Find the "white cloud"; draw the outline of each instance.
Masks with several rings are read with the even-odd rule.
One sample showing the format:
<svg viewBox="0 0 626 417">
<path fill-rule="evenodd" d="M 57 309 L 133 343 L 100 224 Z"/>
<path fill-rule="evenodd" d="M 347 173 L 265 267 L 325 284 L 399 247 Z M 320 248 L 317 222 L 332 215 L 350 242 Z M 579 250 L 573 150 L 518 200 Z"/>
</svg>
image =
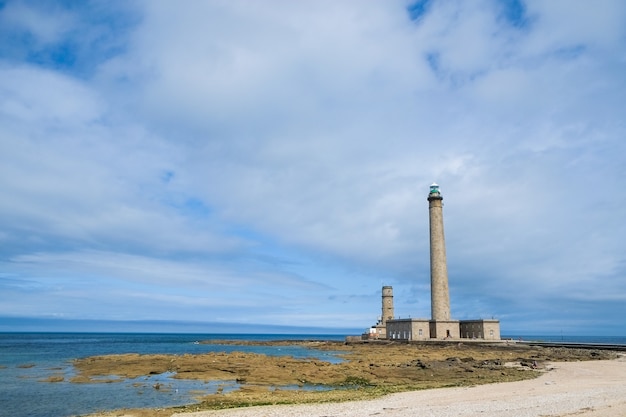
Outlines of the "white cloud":
<svg viewBox="0 0 626 417">
<path fill-rule="evenodd" d="M 73 15 L 59 8 L 53 6 L 45 9 L 41 9 L 30 7 L 25 2 L 17 1 L 6 3 L 0 12 L 0 21 L 4 26 L 8 26 L 32 34 L 37 43 L 46 44 L 52 44 L 59 41 L 70 29 L 74 23 Z"/>
<path fill-rule="evenodd" d="M 119 34 L 117 54 L 99 62 L 90 79 L 31 63 L 1 64 L 0 117 L 7 127 L 0 134 L 0 188 L 5 198 L 0 203 L 3 241 L 10 244 L 2 258 L 30 262 L 31 268 L 15 272 L 25 280 L 59 262 L 80 267 L 71 271 L 78 278 L 96 270 L 101 278 L 110 277 L 108 302 L 120 307 L 113 294 L 135 284 L 127 297 L 145 306 L 162 303 L 181 304 L 180 318 L 197 311 L 235 321 L 253 313 L 260 321 L 286 322 L 295 313 L 309 324 L 325 325 L 328 314 L 356 318 L 377 314 L 379 281 L 398 286 L 398 293 L 413 295 L 406 304 L 423 310 L 430 297 L 421 291 L 428 280 L 427 186 L 435 180 L 444 191 L 450 271 L 457 315 L 496 314 L 521 322 L 519 311 L 511 313 L 507 306 L 535 305 L 537 297 L 565 303 L 575 300 L 619 299 L 624 289 L 613 279 L 594 292 L 595 281 L 622 273 L 623 219 L 624 133 L 624 7 L 618 2 L 591 5 L 526 2 L 524 20 L 512 25 L 492 2 L 433 2 L 418 22 L 409 20 L 405 2 L 279 2 L 272 4 L 237 2 L 188 3 L 145 2 L 133 30 Z M 213 283 L 223 290 L 224 301 L 201 309 Z M 171 276 L 184 276 L 181 286 L 197 293 L 168 293 L 177 283 Z M 279 306 L 269 306 L 260 300 L 272 293 L 282 298 Z M 84 39 L 96 39 L 96 27 Z"/>
<path fill-rule="evenodd" d="M 557 50 L 563 48 L 569 48 L 581 45 L 615 51 L 613 47 L 618 49 L 626 34 L 623 23 L 626 17 L 623 5 L 619 0 L 602 0 L 589 4 L 585 2 L 573 2 L 562 0 L 547 2 L 530 0 L 526 2 L 527 14 L 531 17 L 533 28 L 529 44 L 533 46 L 532 50 L 536 51 Z"/>
<path fill-rule="evenodd" d="M 106 110 L 101 103 L 97 94 L 88 86 L 81 82 L 52 71 L 25 65 L 21 66 L 11 66 L 5 65 L 0 67 L 0 111 L 4 117 L 15 123 L 29 124 L 33 127 L 57 127 L 61 125 L 65 128 L 76 126 L 82 126 L 93 122 L 104 114 Z"/>
</svg>

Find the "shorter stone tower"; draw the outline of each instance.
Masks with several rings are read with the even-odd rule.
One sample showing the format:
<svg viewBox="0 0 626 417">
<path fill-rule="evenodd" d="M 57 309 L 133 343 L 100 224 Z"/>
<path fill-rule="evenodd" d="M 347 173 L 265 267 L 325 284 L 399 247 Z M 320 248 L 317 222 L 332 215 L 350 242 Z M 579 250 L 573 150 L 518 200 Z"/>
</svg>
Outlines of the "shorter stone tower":
<svg viewBox="0 0 626 417">
<path fill-rule="evenodd" d="M 371 327 L 367 332 L 363 334 L 363 338 L 368 339 L 387 339 L 387 322 L 393 320 L 394 316 L 393 293 L 393 288 L 390 286 L 382 286 L 382 313 L 376 325 Z"/>
<path fill-rule="evenodd" d="M 382 286 L 382 314 L 380 322 L 383 326 L 386 324 L 387 320 L 392 320 L 394 316 L 393 294 L 393 290 L 392 286 Z"/>
</svg>

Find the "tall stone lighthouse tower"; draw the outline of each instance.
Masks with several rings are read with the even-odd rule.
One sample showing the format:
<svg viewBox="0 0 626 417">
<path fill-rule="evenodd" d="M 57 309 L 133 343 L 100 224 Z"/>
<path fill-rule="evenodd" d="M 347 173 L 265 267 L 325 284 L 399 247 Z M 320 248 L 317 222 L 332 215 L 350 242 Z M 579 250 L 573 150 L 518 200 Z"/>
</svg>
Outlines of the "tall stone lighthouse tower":
<svg viewBox="0 0 626 417">
<path fill-rule="evenodd" d="M 433 183 L 430 187 L 430 191 L 428 196 L 429 206 L 430 241 L 431 292 L 431 317 L 430 332 L 431 338 L 459 338 L 459 322 L 450 320 L 450 304 L 448 278 L 445 243 L 443 221 L 443 206 L 442 202 L 443 198 L 437 184 Z"/>
<path fill-rule="evenodd" d="M 430 191 L 428 196 L 429 206 L 430 242 L 431 295 L 431 314 L 432 320 L 450 320 L 450 308 L 447 267 L 445 244 L 443 221 L 443 210 L 442 198 L 438 185 L 434 183 L 430 186 Z"/>
</svg>

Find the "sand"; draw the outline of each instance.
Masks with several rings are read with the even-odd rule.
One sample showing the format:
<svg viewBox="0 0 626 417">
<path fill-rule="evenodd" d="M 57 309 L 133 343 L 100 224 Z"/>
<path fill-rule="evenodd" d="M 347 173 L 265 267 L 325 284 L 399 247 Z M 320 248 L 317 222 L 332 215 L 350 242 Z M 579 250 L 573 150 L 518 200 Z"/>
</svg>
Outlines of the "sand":
<svg viewBox="0 0 626 417">
<path fill-rule="evenodd" d="M 584 417 L 626 417 L 626 356 L 616 360 L 610 360 L 554 363 L 547 367 L 547 371 L 537 379 L 457 388 L 445 388 L 394 394 L 373 400 L 328 404 L 319 404 L 264 406 L 214 411 L 203 411 L 194 413 L 174 414 L 180 417 L 283 417 L 297 416 L 318 417 L 359 417 L 368 416 L 391 417 L 530 417 L 563 417 L 567 416 Z"/>
</svg>

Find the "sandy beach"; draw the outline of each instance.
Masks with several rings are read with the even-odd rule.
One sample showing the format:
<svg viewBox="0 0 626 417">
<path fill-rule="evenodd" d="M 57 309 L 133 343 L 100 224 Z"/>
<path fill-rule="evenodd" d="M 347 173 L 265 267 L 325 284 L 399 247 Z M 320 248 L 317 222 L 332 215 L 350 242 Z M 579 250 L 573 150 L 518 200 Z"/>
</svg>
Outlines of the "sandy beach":
<svg viewBox="0 0 626 417">
<path fill-rule="evenodd" d="M 339 403 L 278 406 L 264 406 L 236 409 L 175 414 L 179 417 L 292 417 L 298 416 L 317 417 L 353 417 L 372 416 L 407 417 L 411 416 L 448 417 L 561 417 L 569 416 L 584 417 L 626 417 L 626 356 L 613 360 L 552 363 L 547 371 L 537 379 L 457 388 L 445 388 L 394 394 L 373 400 Z"/>
</svg>

